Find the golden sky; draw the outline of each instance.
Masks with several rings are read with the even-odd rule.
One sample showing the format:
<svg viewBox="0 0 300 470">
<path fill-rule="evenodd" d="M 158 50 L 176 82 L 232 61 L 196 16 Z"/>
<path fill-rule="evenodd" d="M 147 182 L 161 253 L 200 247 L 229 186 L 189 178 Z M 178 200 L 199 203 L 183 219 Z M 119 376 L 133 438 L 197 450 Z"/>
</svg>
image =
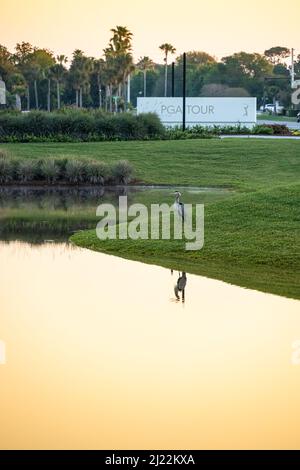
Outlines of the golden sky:
<svg viewBox="0 0 300 470">
<path fill-rule="evenodd" d="M 220 58 L 239 50 L 263 52 L 267 48 L 277 45 L 296 48 L 300 54 L 299 24 L 300 0 L 247 0 L 217 0 L 213 1 L 203 0 L 116 0 L 112 1 L 94 0 L 0 0 L 0 42 L 12 50 L 17 42 L 24 40 L 41 47 L 46 47 L 56 53 L 63 53 L 70 57 L 75 48 L 83 49 L 88 55 L 100 56 L 110 37 L 109 29 L 117 25 L 126 25 L 134 34 L 134 53 L 135 59 L 145 54 L 157 61 L 163 59 L 158 47 L 162 42 L 171 42 L 179 53 L 190 50 L 204 50 Z"/>
</svg>

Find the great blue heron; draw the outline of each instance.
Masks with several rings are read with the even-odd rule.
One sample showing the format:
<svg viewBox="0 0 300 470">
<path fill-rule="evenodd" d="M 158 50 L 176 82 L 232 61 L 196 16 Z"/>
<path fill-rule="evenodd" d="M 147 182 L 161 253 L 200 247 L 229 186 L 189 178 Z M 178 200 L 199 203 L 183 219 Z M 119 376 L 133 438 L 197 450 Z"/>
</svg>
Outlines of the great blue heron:
<svg viewBox="0 0 300 470">
<path fill-rule="evenodd" d="M 181 194 L 179 191 L 175 191 L 175 200 L 174 207 L 178 214 L 181 219 L 184 220 L 184 204 L 181 202 L 180 201 Z"/>
<path fill-rule="evenodd" d="M 180 298 L 179 294 L 181 291 L 182 295 L 182 300 L 183 304 L 185 301 L 185 289 L 187 281 L 186 273 L 184 272 L 183 271 L 181 275 L 179 272 L 179 277 L 177 281 L 177 283 L 174 288 L 174 292 L 177 300 L 180 300 Z"/>
</svg>

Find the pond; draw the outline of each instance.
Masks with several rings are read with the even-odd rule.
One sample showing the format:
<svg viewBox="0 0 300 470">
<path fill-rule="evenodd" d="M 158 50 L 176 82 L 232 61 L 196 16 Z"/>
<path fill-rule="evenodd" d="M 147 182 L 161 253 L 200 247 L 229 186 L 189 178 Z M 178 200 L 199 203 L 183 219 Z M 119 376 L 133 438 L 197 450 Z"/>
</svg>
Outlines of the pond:
<svg viewBox="0 0 300 470">
<path fill-rule="evenodd" d="M 2 216 L 10 231 L 2 230 L 0 248 L 0 339 L 5 345 L 5 361 L 0 362 L 0 449 L 69 448 L 128 449 L 299 448 L 300 392 L 300 364 L 298 351 L 300 336 L 300 310 L 298 301 L 245 289 L 203 277 L 186 274 L 77 248 L 67 242 L 68 230 L 77 219 L 68 224 L 47 225 L 54 212 L 70 214 L 94 210 L 100 194 L 71 194 L 60 190 L 51 194 L 2 194 L 1 205 Z M 142 190 L 129 194 L 135 200 L 148 197 Z M 160 187 L 154 195 L 160 200 L 168 189 Z M 39 225 L 39 211 L 45 211 L 45 224 Z M 33 221 L 35 233 L 31 232 L 28 213 L 34 214 Z M 227 197 L 224 193 L 211 196 L 206 191 L 203 197 Z M 117 195 L 107 193 L 100 196 L 110 200 Z"/>
<path fill-rule="evenodd" d="M 80 187 L 41 188 L 37 187 L 0 187 L 0 240 L 24 240 L 34 243 L 39 243 L 49 239 L 59 241 L 67 241 L 72 232 L 81 229 L 94 228 L 99 219 L 96 215 L 96 208 L 101 203 L 111 203 L 117 206 L 119 196 L 128 196 L 128 204 L 141 203 L 148 205 L 152 203 L 159 204 L 163 203 L 172 204 L 174 200 L 174 188 L 159 186 L 133 186 L 121 187 L 108 188 Z M 233 192 L 227 189 L 217 188 L 191 188 L 175 188 L 184 191 L 185 203 L 191 203 L 195 202 L 207 204 L 230 196 Z"/>
</svg>

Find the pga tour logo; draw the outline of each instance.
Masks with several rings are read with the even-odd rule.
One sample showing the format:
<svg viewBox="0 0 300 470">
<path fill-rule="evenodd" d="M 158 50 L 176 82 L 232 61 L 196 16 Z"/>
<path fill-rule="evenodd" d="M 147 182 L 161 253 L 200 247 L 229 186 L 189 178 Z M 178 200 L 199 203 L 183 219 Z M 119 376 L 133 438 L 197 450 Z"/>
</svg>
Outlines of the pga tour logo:
<svg viewBox="0 0 300 470">
<path fill-rule="evenodd" d="M 181 193 L 177 191 L 174 205 L 170 207 L 167 203 L 159 204 L 151 204 L 150 208 L 142 204 L 134 204 L 128 207 L 127 200 L 127 196 L 119 196 L 118 212 L 113 204 L 102 204 L 97 207 L 96 215 L 102 218 L 97 225 L 96 230 L 97 237 L 101 240 L 128 239 L 136 240 L 141 239 L 145 240 L 149 239 L 154 240 L 186 240 L 185 249 L 189 251 L 201 250 L 204 245 L 204 204 L 184 204 L 180 201 Z"/>
</svg>

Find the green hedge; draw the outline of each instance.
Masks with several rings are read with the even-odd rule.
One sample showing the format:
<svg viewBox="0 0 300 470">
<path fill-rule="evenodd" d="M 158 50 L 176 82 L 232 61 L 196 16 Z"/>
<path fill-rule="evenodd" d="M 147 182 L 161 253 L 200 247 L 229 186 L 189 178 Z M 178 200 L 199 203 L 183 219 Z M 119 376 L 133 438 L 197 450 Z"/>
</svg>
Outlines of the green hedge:
<svg viewBox="0 0 300 470">
<path fill-rule="evenodd" d="M 219 126 L 196 126 L 188 128 L 184 131 L 179 127 L 176 127 L 167 129 L 165 138 L 172 140 L 208 138 L 215 138 L 219 136 L 226 135 L 276 135 L 289 136 L 293 135 L 286 125 L 276 124 L 264 125 L 266 124 L 259 124 L 250 129 L 245 126 L 240 125 L 234 126 L 235 125 Z"/>
<path fill-rule="evenodd" d="M 150 113 L 136 116 L 129 113 L 116 114 L 104 113 L 100 111 L 69 109 L 51 113 L 36 111 L 32 111 L 28 113 L 12 112 L 0 112 L 0 142 L 73 142 L 129 140 L 149 140 L 153 139 L 170 140 L 214 138 L 224 134 L 233 135 L 261 134 L 266 135 L 292 135 L 287 127 L 279 124 L 267 125 L 257 125 L 251 130 L 244 126 L 197 126 L 187 129 L 183 132 L 180 126 L 172 128 L 165 129 L 157 115 Z"/>
<path fill-rule="evenodd" d="M 20 113 L 12 112 L 0 113 L 0 142 L 12 142 L 59 141 L 63 142 L 86 141 L 125 140 L 141 140 L 163 138 L 165 130 L 157 115 L 149 113 L 136 116 L 128 113 L 124 113 L 115 115 L 92 111 L 70 110 L 66 112 L 55 112 L 51 113 L 36 111 L 25 113 Z"/>
</svg>

